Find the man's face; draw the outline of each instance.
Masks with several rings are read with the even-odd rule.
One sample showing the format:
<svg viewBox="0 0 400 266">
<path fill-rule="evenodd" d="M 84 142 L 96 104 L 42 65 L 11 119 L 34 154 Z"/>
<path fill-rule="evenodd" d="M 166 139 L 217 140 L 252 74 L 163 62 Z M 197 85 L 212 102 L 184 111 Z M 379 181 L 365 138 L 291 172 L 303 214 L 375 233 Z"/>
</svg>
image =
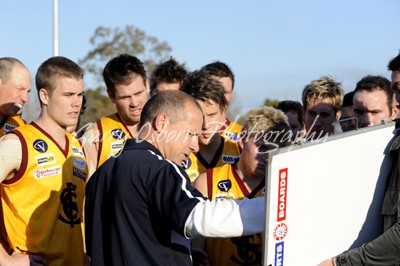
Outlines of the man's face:
<svg viewBox="0 0 400 266">
<path fill-rule="evenodd" d="M 73 78 L 63 77 L 57 80 L 55 88 L 51 95 L 47 94 L 47 101 L 43 103 L 47 105 L 47 112 L 50 117 L 58 124 L 63 127 L 69 127 L 77 125 L 81 109 L 84 90 L 83 79 L 78 80 Z"/>
<path fill-rule="evenodd" d="M 396 82 L 400 82 L 400 70 L 394 70 L 396 71 L 392 71 L 391 78 L 391 86 L 393 86 Z"/>
<path fill-rule="evenodd" d="M 28 102 L 29 98 L 30 86 L 31 88 L 30 79 L 30 74 L 28 70 L 24 67 L 18 64 L 15 64 L 11 73 L 7 81 L 0 80 L 0 115 L 13 116 L 20 115 L 22 111 L 22 108 L 19 108 L 18 105 L 21 107 Z"/>
<path fill-rule="evenodd" d="M 176 121 L 173 123 L 169 123 L 167 128 L 163 132 L 165 138 L 163 138 L 163 145 L 162 152 L 165 158 L 170 160 L 179 165 L 183 165 L 187 160 L 190 154 L 190 153 L 199 151 L 199 136 L 201 133 L 203 121 L 203 116 L 201 111 L 195 105 L 191 103 L 187 103 L 185 108 L 185 112 L 184 119 L 180 121 Z"/>
<path fill-rule="evenodd" d="M 353 106 L 351 106 L 341 107 L 342 115 L 340 119 L 346 119 L 354 117 L 354 115 Z M 341 124 L 343 132 L 354 130 L 356 127 L 354 118 L 349 120 L 341 122 Z"/>
<path fill-rule="evenodd" d="M 145 85 L 141 76 L 136 76 L 130 84 L 126 85 L 120 84 L 116 86 L 115 96 L 110 98 L 115 105 L 119 115 L 124 123 L 129 126 L 134 125 L 140 122 L 140 116 L 144 105 L 148 99 L 148 93 L 146 85 Z"/>
<path fill-rule="evenodd" d="M 288 118 L 289 125 L 292 131 L 293 140 L 295 140 L 296 137 L 300 136 L 300 133 L 299 133 L 302 129 L 302 127 L 299 121 L 298 114 L 290 111 L 291 112 L 287 112 L 286 115 Z"/>
<path fill-rule="evenodd" d="M 232 80 L 228 77 L 218 77 L 217 80 L 221 82 L 224 88 L 225 92 L 224 94 L 229 106 L 231 100 L 233 91 L 233 87 Z"/>
<path fill-rule="evenodd" d="M 357 119 L 359 128 L 371 126 L 381 124 L 383 120 L 392 120 L 390 110 L 387 101 L 387 97 L 386 93 L 380 90 L 375 90 L 371 92 L 362 90 L 356 92 L 353 99 L 353 105 L 354 115 Z"/>
<path fill-rule="evenodd" d="M 400 104 L 400 98 L 399 91 L 398 93 L 396 89 L 395 92 L 393 95 L 393 103 L 392 101 L 393 106 L 397 112 L 397 114 L 395 115 L 393 115 L 395 119 L 399 114 Z M 391 88 L 393 88 L 394 84 L 398 83 L 399 85 L 400 83 L 400 70 L 394 70 L 396 71 L 392 71 L 391 78 Z"/>
<path fill-rule="evenodd" d="M 213 101 L 211 101 L 208 103 L 202 101 L 198 101 L 202 109 L 204 117 L 204 123 L 202 132 L 199 138 L 201 144 L 206 145 L 210 144 L 213 136 L 217 133 L 217 135 L 219 135 L 219 131 L 224 124 L 225 123 L 221 122 L 224 115 L 223 112 L 218 104 Z"/>
<path fill-rule="evenodd" d="M 308 135 L 309 135 L 315 132 L 315 137 L 321 137 L 333 132 L 332 123 L 337 120 L 340 115 L 340 111 L 336 113 L 333 106 L 331 101 L 328 99 L 319 100 L 309 101 L 307 105 L 307 109 L 305 113 L 305 127 Z"/>
<path fill-rule="evenodd" d="M 240 139 L 242 151 L 240 155 L 239 163 L 241 170 L 245 176 L 249 176 L 257 178 L 261 178 L 265 176 L 268 164 L 267 161 L 268 153 L 278 148 L 286 146 L 286 142 L 275 141 L 275 136 L 273 137 L 267 133 L 266 135 L 257 135 L 254 137 Z"/>
<path fill-rule="evenodd" d="M 263 139 L 261 138 L 257 140 L 251 138 L 247 140 L 243 139 L 243 146 L 239 161 L 240 166 L 243 173 L 247 176 L 255 177 L 256 178 L 265 176 L 267 165 L 267 159 L 268 155 L 267 153 L 268 149 L 272 149 L 268 143 L 264 143 Z"/>
</svg>

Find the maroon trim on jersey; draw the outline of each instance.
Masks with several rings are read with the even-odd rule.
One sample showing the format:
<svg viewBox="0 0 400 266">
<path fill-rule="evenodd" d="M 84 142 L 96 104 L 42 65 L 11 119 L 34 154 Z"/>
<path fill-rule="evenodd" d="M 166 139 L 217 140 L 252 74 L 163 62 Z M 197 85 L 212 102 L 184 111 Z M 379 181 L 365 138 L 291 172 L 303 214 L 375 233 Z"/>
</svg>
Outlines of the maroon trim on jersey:
<svg viewBox="0 0 400 266">
<path fill-rule="evenodd" d="M 66 139 L 65 147 L 63 148 L 58 144 L 52 136 L 51 136 L 38 125 L 34 122 L 31 122 L 31 125 L 41 132 L 43 134 L 48 138 L 57 146 L 64 156 L 66 158 L 67 158 L 70 146 L 69 144 L 69 140 L 65 133 L 65 141 Z"/>
<path fill-rule="evenodd" d="M 131 139 L 133 138 L 133 136 L 129 129 L 128 128 L 124 123 L 120 117 L 118 113 L 116 113 L 116 116 L 117 118 L 123 126 L 128 133 Z"/>
<path fill-rule="evenodd" d="M 245 198 L 246 197 L 250 194 L 250 193 L 248 189 L 246 187 L 243 181 L 240 177 L 236 170 L 236 165 L 238 164 L 234 163 L 236 164 L 231 165 L 232 172 L 234 177 L 242 192 Z"/>
<path fill-rule="evenodd" d="M 220 145 L 214 156 L 209 164 L 208 163 L 200 153 L 201 152 L 197 152 L 195 155 L 198 159 L 203 165 L 206 169 L 212 168 L 216 167 L 217 164 L 222 154 L 222 153 L 224 146 L 224 138 L 221 136 L 220 135 L 221 141 Z"/>
<path fill-rule="evenodd" d="M 22 158 L 21 163 L 19 169 L 15 175 L 12 178 L 3 180 L 3 183 L 8 185 L 16 182 L 22 178 L 26 171 L 28 162 L 28 156 L 27 145 L 26 141 L 20 132 L 16 130 L 15 130 L 10 134 L 14 134 L 17 135 L 21 143 Z"/>
<path fill-rule="evenodd" d="M 99 136 L 98 147 L 98 151 L 99 151 L 97 155 L 97 169 L 99 166 L 99 162 L 101 157 L 103 142 L 103 138 L 104 138 L 103 134 L 103 130 L 101 124 L 101 120 L 99 119 L 100 120 L 96 121 L 98 132 L 99 130 Z"/>
<path fill-rule="evenodd" d="M 77 139 L 81 147 L 79 148 L 81 148 L 85 158 L 87 157 L 86 155 L 86 151 L 84 147 L 83 143 L 81 139 L 73 135 L 71 136 L 76 139 L 76 141 Z"/>
<path fill-rule="evenodd" d="M 246 197 L 250 199 L 255 197 L 255 196 L 260 190 L 264 189 L 265 185 L 265 178 L 263 178 L 259 184 L 258 183 L 257 187 Z"/>
<path fill-rule="evenodd" d="M 227 118 L 226 117 L 225 123 L 220 129 L 220 131 L 224 131 L 227 127 L 228 128 L 231 123 L 231 121 Z"/>
<path fill-rule="evenodd" d="M 212 197 L 212 193 L 213 179 L 213 170 L 211 167 L 209 170 L 208 168 L 206 172 L 207 184 L 207 191 L 208 197 L 211 201 Z"/>
</svg>

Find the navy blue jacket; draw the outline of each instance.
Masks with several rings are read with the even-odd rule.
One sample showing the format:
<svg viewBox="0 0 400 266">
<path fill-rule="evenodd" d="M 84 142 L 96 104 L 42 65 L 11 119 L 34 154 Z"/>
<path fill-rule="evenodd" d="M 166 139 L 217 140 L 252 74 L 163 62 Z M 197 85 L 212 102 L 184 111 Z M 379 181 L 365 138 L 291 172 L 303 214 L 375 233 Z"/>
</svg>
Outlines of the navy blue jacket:
<svg viewBox="0 0 400 266">
<path fill-rule="evenodd" d="M 195 206 L 203 198 L 200 192 L 191 186 L 190 181 L 183 169 L 172 162 L 164 159 L 156 148 L 147 142 L 142 140 L 128 139 L 122 152 L 115 158 L 108 159 L 91 177 L 86 188 L 85 215 L 85 227 L 87 251 L 94 265 L 191 265 L 190 248 L 190 242 L 184 235 L 184 228 L 187 218 Z"/>
</svg>

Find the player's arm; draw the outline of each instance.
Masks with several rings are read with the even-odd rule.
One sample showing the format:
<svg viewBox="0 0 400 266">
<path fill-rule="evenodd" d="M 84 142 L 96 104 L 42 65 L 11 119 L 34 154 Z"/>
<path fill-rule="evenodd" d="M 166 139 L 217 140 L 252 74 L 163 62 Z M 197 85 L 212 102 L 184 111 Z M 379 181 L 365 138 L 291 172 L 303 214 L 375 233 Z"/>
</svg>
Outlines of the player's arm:
<svg viewBox="0 0 400 266">
<path fill-rule="evenodd" d="M 254 234 L 262 232 L 264 230 L 265 222 L 265 197 L 257 197 L 253 199 L 244 198 L 240 200 L 228 200 L 202 201 L 197 204 L 192 211 L 186 221 L 184 230 L 185 235 L 189 238 L 204 237 L 223 237 L 221 238 L 235 237 Z"/>
<path fill-rule="evenodd" d="M 21 143 L 19 139 L 16 135 L 12 134 L 7 134 L 0 139 L 0 182 L 12 178 L 16 174 L 20 167 L 22 160 L 22 150 Z M 12 255 L 9 255 L 3 247 L 4 246 L 0 245 L 0 266 L 5 265 L 47 265 L 47 263 L 42 257 L 34 255 L 22 254 L 14 252 Z"/>
<path fill-rule="evenodd" d="M 199 175 L 194 182 L 193 185 L 197 190 L 201 192 L 204 197 L 208 197 L 207 179 L 207 173 L 205 172 Z"/>
<path fill-rule="evenodd" d="M 48 264 L 46 260 L 40 256 L 38 255 L 24 254 L 16 253 L 16 252 L 11 255 L 8 255 L 8 254 L 0 244 L 0 266 L 27 266 L 34 265 L 47 266 Z"/>
<path fill-rule="evenodd" d="M 100 133 L 97 126 L 97 123 L 92 123 L 92 125 L 88 128 L 80 139 L 81 139 L 86 155 L 87 163 L 88 161 L 89 173 L 89 177 L 92 175 L 97 168 L 98 150 L 99 149 Z"/>
<path fill-rule="evenodd" d="M 400 231 L 400 220 L 391 227 L 377 238 L 357 248 L 347 251 L 337 256 L 333 259 L 325 260 L 317 266 L 329 266 L 329 263 L 334 262 L 336 266 L 357 265 L 396 265 L 399 261 Z"/>
<path fill-rule="evenodd" d="M 12 134 L 7 134 L 0 139 L 0 182 L 12 178 L 19 169 L 22 161 L 22 152 L 21 143 L 19 139 L 16 135 Z"/>
</svg>

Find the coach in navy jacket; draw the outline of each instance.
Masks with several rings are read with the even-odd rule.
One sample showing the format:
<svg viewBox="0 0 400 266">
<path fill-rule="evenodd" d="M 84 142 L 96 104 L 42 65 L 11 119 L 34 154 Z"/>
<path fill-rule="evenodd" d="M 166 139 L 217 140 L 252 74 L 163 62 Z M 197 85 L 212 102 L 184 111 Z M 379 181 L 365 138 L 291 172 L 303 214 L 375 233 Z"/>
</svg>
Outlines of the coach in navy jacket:
<svg viewBox="0 0 400 266">
<path fill-rule="evenodd" d="M 190 181 L 185 172 L 180 166 L 185 162 L 190 153 L 198 151 L 198 137 L 202 130 L 203 116 L 200 106 L 191 96 L 179 91 L 166 91 L 153 96 L 143 108 L 141 116 L 141 129 L 138 139 L 128 140 L 119 156 L 108 159 L 91 177 L 86 187 L 85 222 L 87 251 L 93 265 L 191 265 L 190 238 L 199 237 L 234 237 L 262 232 L 264 228 L 265 206 L 263 198 L 236 200 L 226 200 L 210 201 L 202 197 L 198 191 L 190 185 Z"/>
</svg>

